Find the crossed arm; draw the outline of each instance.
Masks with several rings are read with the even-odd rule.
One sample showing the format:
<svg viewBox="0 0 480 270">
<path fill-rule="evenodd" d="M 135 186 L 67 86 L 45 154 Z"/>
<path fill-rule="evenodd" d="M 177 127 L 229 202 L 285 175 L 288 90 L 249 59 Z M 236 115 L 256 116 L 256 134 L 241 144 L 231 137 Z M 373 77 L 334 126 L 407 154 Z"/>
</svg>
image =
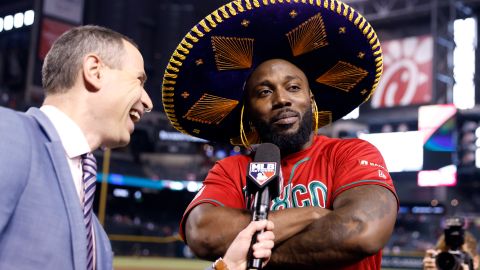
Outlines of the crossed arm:
<svg viewBox="0 0 480 270">
<path fill-rule="evenodd" d="M 335 199 L 332 210 L 316 207 L 293 208 L 271 212 L 269 218 L 275 225 L 275 245 L 269 265 L 290 268 L 297 266 L 308 268 L 309 266 L 335 264 L 352 262 L 374 254 L 383 248 L 391 235 L 396 218 L 397 210 L 397 202 L 393 193 L 384 187 L 373 185 L 366 185 L 353 188 L 342 193 Z M 188 244 L 198 257 L 212 260 L 217 257 L 224 255 L 228 247 L 238 233 L 247 226 L 251 219 L 251 215 L 247 210 L 224 207 L 218 207 L 208 204 L 202 204 L 192 209 L 185 223 L 186 239 Z"/>
</svg>

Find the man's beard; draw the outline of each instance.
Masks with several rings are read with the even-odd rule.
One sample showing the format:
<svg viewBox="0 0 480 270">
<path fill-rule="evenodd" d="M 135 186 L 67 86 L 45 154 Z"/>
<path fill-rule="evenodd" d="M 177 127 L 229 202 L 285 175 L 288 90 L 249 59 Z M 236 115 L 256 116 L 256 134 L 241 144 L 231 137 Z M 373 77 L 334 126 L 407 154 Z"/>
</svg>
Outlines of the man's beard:
<svg viewBox="0 0 480 270">
<path fill-rule="evenodd" d="M 313 115 L 311 110 L 307 110 L 303 116 L 300 125 L 298 129 L 295 133 L 282 133 L 271 123 L 267 123 L 259 119 L 253 119 L 253 123 L 258 132 L 262 142 L 268 142 L 272 143 L 276 145 L 281 149 L 282 155 L 286 155 L 300 151 L 303 147 L 309 140 L 312 133 L 313 123 Z M 273 122 L 276 120 L 272 120 L 269 122 Z"/>
</svg>

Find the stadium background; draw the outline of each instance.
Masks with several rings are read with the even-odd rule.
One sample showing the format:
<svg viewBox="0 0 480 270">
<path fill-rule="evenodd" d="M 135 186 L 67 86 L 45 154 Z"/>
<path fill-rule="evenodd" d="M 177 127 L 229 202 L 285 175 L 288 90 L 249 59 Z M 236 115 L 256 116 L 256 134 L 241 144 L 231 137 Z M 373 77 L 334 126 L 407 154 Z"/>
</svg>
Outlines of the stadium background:
<svg viewBox="0 0 480 270">
<path fill-rule="evenodd" d="M 480 238 L 480 192 L 478 148 L 477 138 L 480 134 L 480 95 L 476 77 L 479 55 L 477 47 L 479 0 L 345 0 L 367 17 L 376 30 L 383 45 L 385 66 L 384 76 L 375 97 L 347 119 L 340 120 L 319 132 L 332 137 L 359 137 L 373 141 L 386 158 L 400 198 L 401 206 L 394 233 L 384 250 L 384 269 L 421 269 L 421 258 L 425 249 L 434 245 L 437 238 L 442 232 L 442 223 L 447 216 L 458 215 L 467 218 L 467 229 Z M 219 159 L 242 152 L 239 148 L 194 139 L 176 132 L 170 125 L 161 105 L 161 85 L 164 68 L 171 53 L 185 33 L 204 16 L 228 1 L 222 0 L 42 0 L 0 0 L 0 105 L 20 110 L 41 104 L 43 93 L 40 86 L 40 69 L 44 55 L 52 41 L 65 30 L 75 25 L 86 24 L 103 25 L 125 34 L 137 42 L 144 57 L 148 80 L 146 88 L 155 104 L 154 112 L 146 115 L 136 128 L 130 146 L 120 149 L 95 152 L 101 164 L 95 204 L 96 211 L 112 241 L 116 269 L 203 269 L 209 262 L 196 260 L 189 250 L 178 238 L 178 225 L 184 210 L 211 166 Z"/>
</svg>

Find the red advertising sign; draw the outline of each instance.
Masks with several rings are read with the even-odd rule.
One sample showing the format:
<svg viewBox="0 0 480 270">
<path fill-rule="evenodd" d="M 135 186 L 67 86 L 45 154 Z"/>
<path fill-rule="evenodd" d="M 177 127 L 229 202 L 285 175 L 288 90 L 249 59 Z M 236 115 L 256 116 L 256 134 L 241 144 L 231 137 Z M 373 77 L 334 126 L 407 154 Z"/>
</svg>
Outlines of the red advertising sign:
<svg viewBox="0 0 480 270">
<path fill-rule="evenodd" d="M 56 39 L 62 34 L 68 30 L 74 27 L 74 25 L 68 24 L 55 20 L 44 17 L 41 24 L 40 35 L 38 55 L 39 59 L 43 60 Z"/>
<path fill-rule="evenodd" d="M 372 108 L 381 108 L 412 105 L 429 103 L 432 98 L 432 71 L 433 49 L 433 38 L 430 36 L 419 36 L 382 42 L 384 70 L 379 84 L 371 100 L 371 104 Z"/>
</svg>

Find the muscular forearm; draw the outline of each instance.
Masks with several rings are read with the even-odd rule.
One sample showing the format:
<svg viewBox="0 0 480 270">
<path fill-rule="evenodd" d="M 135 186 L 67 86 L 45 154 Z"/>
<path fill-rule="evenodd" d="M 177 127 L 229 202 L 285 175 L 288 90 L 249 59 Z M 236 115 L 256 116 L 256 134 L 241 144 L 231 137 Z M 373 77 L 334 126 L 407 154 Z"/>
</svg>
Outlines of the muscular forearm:
<svg viewBox="0 0 480 270">
<path fill-rule="evenodd" d="M 308 266 L 328 265 L 333 264 L 339 267 L 339 262 L 346 263 L 354 261 L 369 255 L 360 245 L 356 246 L 354 238 L 356 234 L 362 233 L 362 222 L 353 218 L 349 219 L 338 215 L 334 213 L 330 213 L 317 222 L 310 225 L 302 232 L 290 238 L 276 247 L 273 252 L 270 264 L 273 266 L 280 265 L 286 269 L 293 269 L 301 266 L 302 269 L 308 269 Z M 350 224 L 348 227 L 342 224 Z"/>
<path fill-rule="evenodd" d="M 201 204 L 193 209 L 189 215 L 185 224 L 186 242 L 195 254 L 199 257 L 204 259 L 213 260 L 224 255 L 230 244 L 239 232 L 245 228 L 249 223 L 251 219 L 251 215 L 248 210 L 241 209 L 237 209 L 226 207 L 218 207 L 208 204 Z"/>
<path fill-rule="evenodd" d="M 292 208 L 271 212 L 269 216 L 269 220 L 273 221 L 275 225 L 274 234 L 275 232 L 275 245 L 278 245 L 282 243 L 293 236 L 298 234 L 303 231 L 310 226 L 317 220 L 331 212 L 331 210 L 326 209 L 318 207 L 304 207 L 302 208 Z"/>
<path fill-rule="evenodd" d="M 187 219 L 186 226 L 186 233 L 187 243 L 197 256 L 202 258 L 211 260 L 224 255 L 230 244 L 239 232 L 248 225 L 251 220 L 251 213 L 247 210 L 224 207 L 218 207 L 208 204 L 202 204 L 193 209 Z M 306 208 L 289 209 L 276 211 L 269 214 L 269 218 L 275 225 L 274 232 L 276 245 L 297 234 L 306 228 L 316 220 L 331 211 L 316 207 L 304 207 Z"/>
<path fill-rule="evenodd" d="M 330 265 L 338 267 L 342 264 L 348 264 L 374 254 L 380 250 L 389 239 L 396 217 L 396 200 L 392 193 L 384 188 L 374 186 L 365 188 L 361 187 L 355 188 L 350 191 L 346 191 L 342 198 L 337 199 L 334 204 L 334 210 L 318 219 L 301 232 L 283 242 L 276 245 L 269 265 L 290 269 L 300 268 L 304 269 Z M 375 200 L 368 197 L 375 196 Z"/>
</svg>

